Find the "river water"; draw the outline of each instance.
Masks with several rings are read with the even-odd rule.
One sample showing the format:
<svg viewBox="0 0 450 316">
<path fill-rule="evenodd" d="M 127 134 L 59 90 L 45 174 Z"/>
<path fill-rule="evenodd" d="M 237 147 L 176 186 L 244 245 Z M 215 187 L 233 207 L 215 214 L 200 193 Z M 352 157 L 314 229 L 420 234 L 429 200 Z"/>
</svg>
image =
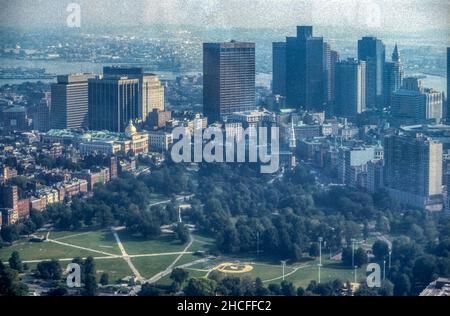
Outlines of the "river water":
<svg viewBox="0 0 450 316">
<path fill-rule="evenodd" d="M 21 60 L 5 58 L 0 58 L 0 68 L 9 67 L 36 68 L 45 68 L 47 72 L 59 75 L 72 73 L 89 72 L 101 74 L 104 64 L 88 62 L 70 62 L 58 60 Z M 425 87 L 429 88 L 433 88 L 438 91 L 443 91 L 447 94 L 446 78 L 441 76 L 429 75 L 417 73 L 413 75 L 426 76 L 423 80 Z M 256 82 L 257 86 L 263 86 L 270 87 L 271 74 L 261 73 L 256 74 Z M 154 73 L 159 75 L 162 80 L 172 80 L 182 74 L 166 71 L 151 71 Z M 0 79 L 0 85 L 7 84 L 19 84 L 28 81 L 35 82 L 39 80 L 7 79 Z M 184 74 L 195 74 L 199 72 L 190 72 Z M 40 80 L 43 81 L 53 82 L 56 80 Z"/>
</svg>

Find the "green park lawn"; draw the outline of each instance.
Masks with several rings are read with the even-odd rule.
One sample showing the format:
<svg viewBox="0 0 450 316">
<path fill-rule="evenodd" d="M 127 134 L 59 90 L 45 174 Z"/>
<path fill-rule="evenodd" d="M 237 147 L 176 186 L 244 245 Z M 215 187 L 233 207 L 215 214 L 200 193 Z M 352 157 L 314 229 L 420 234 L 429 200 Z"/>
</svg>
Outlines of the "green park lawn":
<svg viewBox="0 0 450 316">
<path fill-rule="evenodd" d="M 19 252 L 20 256 L 23 261 L 45 260 L 54 259 L 60 259 L 80 257 L 96 256 L 97 253 L 61 245 L 49 242 L 34 243 L 23 240 L 17 243 L 16 243 L 10 247 L 5 247 L 0 250 L 0 260 L 7 261 L 11 255 L 12 252 L 17 251 Z"/>
<path fill-rule="evenodd" d="M 111 231 L 107 230 L 100 230 L 102 231 L 84 232 L 74 233 L 69 235 L 65 235 L 60 237 L 56 234 L 50 234 L 50 239 L 78 246 L 92 249 L 115 255 L 121 255 L 121 252 Z M 98 256 L 102 256 L 100 253 Z"/>
<path fill-rule="evenodd" d="M 127 253 L 130 255 L 151 254 L 179 252 L 183 251 L 187 244 L 181 244 L 174 239 L 173 235 L 164 234 L 154 240 L 146 240 L 139 236 L 132 235 L 126 232 L 118 232 L 119 236 L 124 247 Z"/>
<path fill-rule="evenodd" d="M 158 273 L 165 270 L 177 257 L 177 255 L 170 255 L 166 256 L 142 257 L 131 258 L 133 264 L 140 273 L 145 279 L 149 279 Z"/>
<path fill-rule="evenodd" d="M 102 273 L 107 273 L 109 277 L 109 283 L 114 284 L 118 280 L 120 280 L 128 276 L 132 276 L 133 274 L 127 263 L 122 259 L 109 259 L 95 260 L 95 262 L 97 273 L 97 278 L 99 282 Z"/>
</svg>

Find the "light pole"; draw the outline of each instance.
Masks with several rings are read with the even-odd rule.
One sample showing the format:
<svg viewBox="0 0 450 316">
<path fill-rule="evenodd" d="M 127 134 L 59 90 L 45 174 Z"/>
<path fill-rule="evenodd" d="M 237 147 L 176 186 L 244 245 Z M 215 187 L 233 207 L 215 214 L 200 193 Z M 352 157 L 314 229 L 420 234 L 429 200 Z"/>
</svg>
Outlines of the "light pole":
<svg viewBox="0 0 450 316">
<path fill-rule="evenodd" d="M 259 237 L 260 239 L 259 231 L 257 231 L 257 254 L 259 257 Z"/>
<path fill-rule="evenodd" d="M 355 286 L 357 283 L 357 268 L 359 267 L 355 266 L 354 267 L 354 280 Z"/>
<path fill-rule="evenodd" d="M 354 258 L 355 248 L 354 250 L 355 246 L 355 241 L 356 241 L 355 239 L 351 239 L 352 243 L 352 266 L 355 266 Z"/>
<path fill-rule="evenodd" d="M 283 270 L 282 274 L 283 278 L 282 278 L 284 282 L 285 278 L 285 270 L 286 262 L 284 259 L 282 262 L 281 260 L 282 268 L 282 272 Z"/>
<path fill-rule="evenodd" d="M 392 250 L 390 250 L 389 253 L 389 272 L 391 268 L 391 262 Z"/>
<path fill-rule="evenodd" d="M 386 278 L 386 260 L 383 260 L 383 282 Z"/>
<path fill-rule="evenodd" d="M 321 237 L 318 238 L 319 244 L 319 257 L 318 274 L 318 282 L 320 285 L 321 281 L 321 274 L 322 260 L 321 255 L 322 257 L 322 244 L 323 238 Z"/>
</svg>

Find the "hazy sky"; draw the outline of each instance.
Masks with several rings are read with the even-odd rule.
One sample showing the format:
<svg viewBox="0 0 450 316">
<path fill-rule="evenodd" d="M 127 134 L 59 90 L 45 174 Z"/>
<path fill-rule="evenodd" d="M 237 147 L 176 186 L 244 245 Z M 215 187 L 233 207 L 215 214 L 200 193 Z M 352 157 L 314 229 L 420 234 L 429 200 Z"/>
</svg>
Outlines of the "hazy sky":
<svg viewBox="0 0 450 316">
<path fill-rule="evenodd" d="M 0 25 L 9 26 L 34 27 L 40 25 L 59 27 L 66 27 L 67 5 L 73 2 L 81 5 L 81 26 L 91 26 L 99 24 L 110 24 L 135 26 L 157 24 L 167 24 L 202 25 L 214 27 L 286 27 L 300 24 L 329 25 L 348 27 L 358 26 L 373 29 L 412 32 L 424 29 L 450 29 L 449 18 L 450 0 L 297 0 L 133 0 L 0 0 Z"/>
</svg>

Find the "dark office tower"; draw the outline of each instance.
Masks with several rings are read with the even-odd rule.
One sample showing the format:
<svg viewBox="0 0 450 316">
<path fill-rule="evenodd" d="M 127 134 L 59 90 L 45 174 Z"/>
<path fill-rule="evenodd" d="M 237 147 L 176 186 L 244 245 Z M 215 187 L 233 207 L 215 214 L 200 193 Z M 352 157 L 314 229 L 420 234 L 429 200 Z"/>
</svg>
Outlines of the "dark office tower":
<svg viewBox="0 0 450 316">
<path fill-rule="evenodd" d="M 203 81 L 204 89 L 203 93 L 204 113 L 208 118 L 208 122 L 213 122 L 223 120 L 232 113 L 242 111 L 252 110 L 256 108 L 255 99 L 255 44 L 231 41 L 226 43 L 203 43 Z"/>
<path fill-rule="evenodd" d="M 385 55 L 385 47 L 381 40 L 379 40 L 375 37 L 364 37 L 358 41 L 358 59 L 366 62 L 366 107 L 369 109 L 380 109 L 384 106 L 383 90 Z"/>
<path fill-rule="evenodd" d="M 450 122 L 450 104 L 449 100 L 450 100 L 449 96 L 450 92 L 450 47 L 447 47 L 447 90 L 446 99 L 447 105 L 446 107 L 447 111 L 446 115 L 447 119 L 447 122 Z"/>
<path fill-rule="evenodd" d="M 132 79 L 125 76 L 117 76 L 109 75 L 107 76 L 89 80 L 89 121 L 90 129 L 95 130 L 106 130 L 114 132 L 124 132 L 130 120 L 135 120 L 139 119 L 139 113 L 140 95 L 139 90 L 140 84 L 139 79 Z"/>
<path fill-rule="evenodd" d="M 388 107 L 391 106 L 392 94 L 401 88 L 403 76 L 404 76 L 404 71 L 397 45 L 395 45 L 394 51 L 392 55 L 392 62 L 386 62 L 384 70 L 384 91 L 383 89 L 384 97 L 384 107 Z"/>
<path fill-rule="evenodd" d="M 334 83 L 335 75 L 335 64 L 339 61 L 339 56 L 337 52 L 332 50 L 329 44 L 325 42 L 324 45 L 324 100 L 330 107 L 334 100 L 335 86 L 335 81 Z"/>
<path fill-rule="evenodd" d="M 286 96 L 286 43 L 282 42 L 274 42 L 273 45 L 273 71 L 272 90 L 274 95 Z"/>
<path fill-rule="evenodd" d="M 366 65 L 364 61 L 358 61 L 354 59 L 349 59 L 345 61 L 341 61 L 336 64 L 335 77 L 336 87 L 335 110 L 335 114 L 345 117 L 354 118 L 359 114 L 365 111 L 365 89 Z"/>
<path fill-rule="evenodd" d="M 311 26 L 299 26 L 297 29 L 297 37 L 288 37 L 287 42 L 286 51 L 287 65 L 286 70 L 287 74 L 286 79 L 287 80 L 286 91 L 287 105 L 291 107 L 303 108 L 309 110 L 323 110 L 324 102 L 324 45 L 323 38 L 319 37 L 313 37 L 313 30 Z"/>
<path fill-rule="evenodd" d="M 51 121 L 51 128 L 56 129 L 84 129 L 88 128 L 88 79 L 94 78 L 94 74 L 76 74 L 72 75 L 57 76 L 57 83 L 51 86 L 51 111 L 50 115 Z"/>
<path fill-rule="evenodd" d="M 103 71 L 105 76 L 126 76 L 131 79 L 139 79 L 139 91 L 140 95 L 139 100 L 139 120 L 145 122 L 150 114 L 153 110 L 164 111 L 165 107 L 164 100 L 164 88 L 161 84 L 159 77 L 153 74 L 148 74 L 144 73 L 144 68 L 140 67 L 116 66 L 104 67 Z"/>
<path fill-rule="evenodd" d="M 413 77 L 405 77 L 403 81 L 401 89 L 395 91 L 392 95 L 392 102 L 391 108 L 392 122 L 395 126 L 434 123 L 440 123 L 443 117 L 443 94 L 432 89 L 424 88 L 420 79 Z"/>
</svg>

